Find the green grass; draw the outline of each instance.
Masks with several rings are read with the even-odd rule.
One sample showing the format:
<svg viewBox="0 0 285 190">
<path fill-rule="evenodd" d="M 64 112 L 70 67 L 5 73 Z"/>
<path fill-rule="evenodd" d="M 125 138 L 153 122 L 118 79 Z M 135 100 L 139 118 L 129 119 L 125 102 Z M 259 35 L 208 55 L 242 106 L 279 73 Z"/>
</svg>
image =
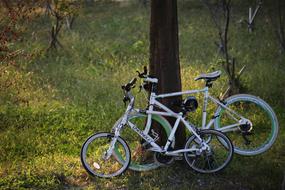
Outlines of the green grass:
<svg viewBox="0 0 285 190">
<path fill-rule="evenodd" d="M 231 164 L 222 173 L 214 175 L 202 175 L 195 173 L 180 163 L 148 172 L 138 172 L 128 171 L 122 176 L 108 180 L 92 178 L 85 172 L 80 162 L 80 148 L 86 138 L 95 132 L 110 130 L 114 123 L 124 111 L 120 86 L 135 76 L 135 71 L 148 64 L 149 28 L 150 10 L 134 3 L 123 5 L 111 2 L 98 2 L 91 6 L 82 8 L 72 31 L 63 28 L 59 39 L 64 47 L 55 52 L 39 53 L 31 60 L 21 59 L 14 65 L 0 65 L 1 74 L 0 85 L 0 189 L 135 189 L 280 189 L 284 174 L 285 163 L 284 124 L 284 81 L 284 57 L 278 53 L 278 47 L 271 29 L 264 15 L 258 15 L 256 32 L 248 35 L 246 26 L 242 26 L 235 21 L 246 16 L 247 7 L 238 5 L 235 10 L 230 33 L 231 52 L 237 59 L 239 69 L 245 64 L 247 68 L 242 78 L 246 91 L 263 98 L 271 104 L 277 114 L 280 125 L 280 132 L 276 143 L 267 153 L 253 157 L 235 156 Z M 217 49 L 214 44 L 217 34 L 206 9 L 197 1 L 181 1 L 179 5 L 180 53 L 183 89 L 203 88 L 203 82 L 196 82 L 192 79 L 200 73 L 222 68 L 218 63 Z M 23 40 L 10 45 L 14 49 L 22 48 L 26 52 L 36 52 L 48 46 L 48 32 L 53 21 L 43 16 L 34 19 L 30 24 Z M 216 83 L 211 91 L 216 97 L 227 87 L 225 73 Z M 200 126 L 201 105 L 191 116 L 192 121 Z M 138 97 L 137 105 L 144 106 L 144 96 L 138 93 L 136 88 L 135 92 Z M 29 30 L 36 30 L 32 36 Z"/>
</svg>

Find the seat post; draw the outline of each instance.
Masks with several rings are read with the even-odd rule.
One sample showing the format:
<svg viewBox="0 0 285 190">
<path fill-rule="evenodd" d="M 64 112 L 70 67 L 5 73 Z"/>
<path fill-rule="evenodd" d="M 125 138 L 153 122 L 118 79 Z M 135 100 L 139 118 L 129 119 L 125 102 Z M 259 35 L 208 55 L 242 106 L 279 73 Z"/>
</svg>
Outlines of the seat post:
<svg viewBox="0 0 285 190">
<path fill-rule="evenodd" d="M 206 80 L 206 85 L 205 86 L 209 88 L 212 88 L 213 84 L 211 80 Z"/>
</svg>

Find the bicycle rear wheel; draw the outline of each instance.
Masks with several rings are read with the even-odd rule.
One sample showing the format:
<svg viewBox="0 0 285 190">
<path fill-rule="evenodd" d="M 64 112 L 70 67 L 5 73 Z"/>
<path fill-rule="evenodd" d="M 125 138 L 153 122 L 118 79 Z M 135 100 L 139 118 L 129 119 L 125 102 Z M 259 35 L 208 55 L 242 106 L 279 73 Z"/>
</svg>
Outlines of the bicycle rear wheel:
<svg viewBox="0 0 285 190">
<path fill-rule="evenodd" d="M 130 147 L 131 151 L 131 157 L 132 157 L 129 169 L 136 171 L 147 171 L 158 168 L 161 164 L 155 161 L 154 152 L 147 150 L 150 146 L 135 132 L 129 127 L 126 125 L 120 133 L 120 136 L 124 138 Z M 155 142 L 162 145 L 165 144 L 168 136 L 169 136 L 172 129 L 170 125 L 167 120 L 160 116 L 156 115 L 152 115 L 152 124 L 150 128 L 149 135 L 153 138 L 158 140 Z M 128 120 L 132 123 L 138 128 L 143 131 L 145 127 L 147 119 L 147 115 L 138 113 L 134 113 L 129 116 Z M 113 129 L 120 123 L 121 119 L 119 119 L 114 125 Z M 120 162 L 120 154 L 115 151 L 115 155 L 117 155 Z M 174 139 L 171 147 L 174 147 L 175 143 Z"/>
<path fill-rule="evenodd" d="M 260 154 L 268 150 L 274 143 L 277 137 L 278 131 L 278 123 L 277 118 L 274 112 L 270 106 L 266 102 L 259 98 L 251 95 L 241 94 L 232 96 L 225 100 L 226 106 L 240 115 L 245 118 L 250 120 L 252 124 L 252 129 L 248 126 L 244 125 L 237 126 L 235 131 L 231 131 L 227 132 L 228 137 L 232 140 L 234 147 L 235 152 L 242 155 L 250 156 Z M 219 106 L 215 114 L 220 116 L 215 120 L 214 126 L 218 130 L 223 131 L 223 127 L 236 123 L 230 116 L 224 108 L 220 107 Z"/>
<path fill-rule="evenodd" d="M 190 137 L 187 141 L 185 145 L 185 149 L 196 149 L 196 151 L 185 152 L 184 157 L 187 163 L 191 168 L 200 173 L 214 173 L 222 170 L 229 164 L 232 159 L 233 155 L 233 147 L 231 142 L 227 136 L 221 132 L 216 130 L 206 129 L 199 132 L 200 137 L 202 140 L 202 142 L 199 142 L 198 138 L 194 135 Z M 206 143 L 208 147 L 206 149 L 202 149 L 206 147 L 202 143 Z"/>
<path fill-rule="evenodd" d="M 106 154 L 108 150 L 113 139 L 114 135 L 110 133 L 98 133 L 89 137 L 85 142 L 82 147 L 81 152 L 81 161 L 84 167 L 88 173 L 94 176 L 103 177 L 107 177 L 105 178 L 117 176 L 123 173 L 128 167 L 131 159 L 130 152 L 129 148 L 127 144 L 122 138 L 118 137 L 118 138 L 115 144 L 115 147 L 112 153 L 109 158 L 106 158 Z M 115 158 L 114 154 L 114 150 L 118 153 L 120 153 L 120 158 L 121 162 L 118 162 L 117 158 Z"/>
</svg>

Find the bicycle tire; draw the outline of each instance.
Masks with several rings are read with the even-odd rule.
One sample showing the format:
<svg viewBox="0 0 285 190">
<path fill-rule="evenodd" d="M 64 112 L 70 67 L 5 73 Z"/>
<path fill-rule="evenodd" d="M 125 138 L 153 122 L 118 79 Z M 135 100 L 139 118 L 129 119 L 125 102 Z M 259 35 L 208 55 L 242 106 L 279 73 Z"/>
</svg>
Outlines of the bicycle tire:
<svg viewBox="0 0 285 190">
<path fill-rule="evenodd" d="M 232 141 L 234 147 L 235 153 L 242 155 L 249 156 L 257 155 L 263 153 L 269 149 L 273 145 L 276 140 L 278 133 L 279 128 L 278 121 L 276 115 L 271 107 L 263 100 L 259 98 L 252 95 L 243 94 L 239 94 L 230 97 L 225 100 L 225 105 L 229 107 L 241 115 L 245 117 L 250 120 L 253 124 L 252 134 L 245 137 L 250 141 L 246 142 L 242 135 L 241 130 L 234 132 L 228 132 L 227 134 Z M 220 106 L 219 106 L 216 111 L 215 115 L 220 115 L 216 119 L 214 123 L 215 129 L 222 131 L 222 126 L 225 126 L 226 123 L 230 122 L 226 115 L 222 113 L 226 110 Z M 260 143 L 256 142 L 260 140 Z"/>
<path fill-rule="evenodd" d="M 103 155 L 105 154 L 109 147 L 111 141 L 115 134 L 109 133 L 102 133 L 98 133 L 94 134 L 87 139 L 82 146 L 81 151 L 81 160 L 82 164 L 85 169 L 90 175 L 105 178 L 109 178 L 117 176 L 122 174 L 128 167 L 131 159 L 131 155 L 129 147 L 127 143 L 119 136 L 117 140 L 115 146 L 117 151 L 121 151 L 121 160 L 124 160 L 124 162 L 118 162 L 114 155 L 114 150 L 109 159 L 105 160 Z M 106 169 L 105 167 L 106 164 Z"/>
<path fill-rule="evenodd" d="M 202 150 L 202 143 L 199 143 L 197 136 L 193 135 L 188 139 L 185 145 L 185 149 L 193 148 L 197 148 L 202 151 L 186 152 L 185 151 L 184 156 L 185 160 L 189 166 L 191 168 L 197 172 L 205 174 L 214 173 L 218 172 L 224 169 L 231 161 L 234 153 L 233 146 L 230 139 L 226 135 L 219 131 L 211 129 L 205 129 L 198 132 L 199 135 L 203 140 L 210 148 L 206 150 Z M 220 142 L 223 141 L 223 143 Z"/>
</svg>

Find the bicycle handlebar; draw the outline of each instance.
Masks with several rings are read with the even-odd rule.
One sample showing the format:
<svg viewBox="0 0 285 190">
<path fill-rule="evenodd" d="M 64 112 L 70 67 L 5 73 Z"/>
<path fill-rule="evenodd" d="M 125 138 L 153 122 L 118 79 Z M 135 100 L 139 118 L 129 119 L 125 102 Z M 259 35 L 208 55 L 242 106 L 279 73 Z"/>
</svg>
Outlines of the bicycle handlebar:
<svg viewBox="0 0 285 190">
<path fill-rule="evenodd" d="M 143 71 L 141 74 L 139 71 L 135 71 L 138 73 L 138 77 L 143 78 L 144 80 L 144 85 L 141 85 L 140 88 L 141 89 L 144 87 L 147 82 L 154 83 L 158 83 L 158 79 L 150 76 L 148 75 L 148 71 L 146 66 L 144 66 Z M 137 79 L 138 78 L 133 78 L 130 82 L 122 86 L 122 89 L 127 92 L 129 92 L 133 87 L 134 89 Z"/>
<path fill-rule="evenodd" d="M 135 71 L 138 73 L 138 77 L 142 78 L 146 78 L 147 76 L 148 71 L 146 66 L 144 66 L 144 70 L 141 74 L 139 71 Z"/>
<path fill-rule="evenodd" d="M 150 90 L 155 89 L 156 84 L 158 83 L 158 79 L 156 78 L 151 77 L 148 75 L 148 71 L 146 66 L 144 66 L 143 71 L 141 74 L 139 71 L 135 71 L 138 73 L 138 77 L 143 78 L 144 84 L 140 85 L 140 92 L 143 87 L 146 90 L 152 91 Z M 135 85 L 137 81 L 137 78 L 133 78 L 130 82 L 126 84 L 121 86 L 125 94 L 124 98 L 123 100 L 125 104 L 129 101 L 131 102 L 133 101 L 134 103 L 134 98 L 131 93 L 131 89 L 135 88 Z M 149 86 L 149 83 L 152 83 L 150 87 L 146 87 Z M 154 88 L 153 87 L 152 85 L 154 85 Z"/>
<path fill-rule="evenodd" d="M 134 88 L 137 80 L 136 78 L 133 78 L 130 82 L 125 85 L 122 86 L 122 89 L 128 92 L 129 91 L 133 88 Z"/>
</svg>

